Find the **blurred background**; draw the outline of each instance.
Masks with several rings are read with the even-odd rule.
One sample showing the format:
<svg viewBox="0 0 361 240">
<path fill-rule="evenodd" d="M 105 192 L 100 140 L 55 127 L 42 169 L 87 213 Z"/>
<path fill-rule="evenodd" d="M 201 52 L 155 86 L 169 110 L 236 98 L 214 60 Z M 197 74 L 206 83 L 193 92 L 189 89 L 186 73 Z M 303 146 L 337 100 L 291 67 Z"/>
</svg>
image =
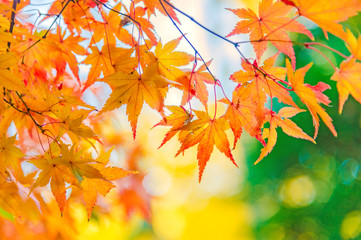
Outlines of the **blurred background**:
<svg viewBox="0 0 361 240">
<path fill-rule="evenodd" d="M 150 130 L 158 121 L 149 121 L 160 117 L 148 108 L 143 109 L 140 117 L 137 140 L 133 142 L 130 127 L 123 109 L 113 112 L 107 122 L 95 127 L 97 133 L 104 135 L 110 145 L 122 144 L 112 152 L 113 164 L 140 171 L 138 175 L 127 177 L 118 183 L 118 188 L 111 190 L 107 197 L 98 199 L 99 205 L 94 210 L 92 218 L 88 221 L 85 207 L 77 202 L 69 202 L 68 213 L 62 218 L 55 212 L 48 212 L 49 219 L 46 226 L 62 233 L 58 236 L 81 239 L 174 239 L 287 240 L 361 239 L 361 106 L 351 97 L 346 103 L 341 117 L 337 112 L 338 98 L 335 82 L 329 80 L 334 70 L 323 57 L 316 53 L 295 45 L 297 68 L 305 65 L 311 61 L 315 63 L 306 76 L 305 82 L 314 85 L 316 81 L 324 81 L 333 88 L 325 92 L 330 98 L 332 107 L 326 108 L 334 123 L 339 137 L 334 137 L 322 123 L 315 145 L 308 141 L 292 138 L 279 131 L 277 143 L 271 154 L 254 167 L 253 162 L 258 158 L 262 145 L 244 133 L 237 148 L 232 152 L 239 167 L 235 167 L 223 154 L 215 150 L 205 170 L 202 182 L 198 184 L 198 173 L 195 148 L 180 156 L 173 158 L 180 145 L 175 138 L 158 150 L 168 128 L 160 127 Z M 230 93 L 234 85 L 229 79 L 230 74 L 240 69 L 240 58 L 232 46 L 202 30 L 189 20 L 179 15 L 182 29 L 207 61 L 213 58 L 211 69 Z M 211 29 L 224 36 L 232 30 L 238 19 L 225 9 L 247 7 L 256 10 L 255 1 L 219 0 L 173 0 L 174 4 Z M 157 19 L 153 19 L 159 35 L 164 43 L 180 36 L 168 19 L 160 14 Z M 312 32 L 316 39 L 348 55 L 348 51 L 343 42 L 331 36 L 328 41 L 319 28 L 313 28 Z M 313 134 L 312 119 L 308 112 L 292 118 L 309 135 Z M 10 236 L 19 226 L 11 224 L 12 217 L 3 212 L 3 230 Z M 358 36 L 361 28 L 361 18 L 360 14 L 344 24 Z M 169 93 L 168 105 L 179 103 L 181 92 Z M 334 63 L 339 64 L 342 60 L 330 51 L 322 50 Z M 243 51 L 246 56 L 253 56 L 252 47 L 246 44 Z M 292 35 L 293 40 L 308 40 L 302 35 Z M 191 51 L 184 40 L 179 50 Z M 282 65 L 285 61 L 281 55 L 277 61 Z M 35 231 L 35 227 L 29 229 Z"/>
<path fill-rule="evenodd" d="M 282 131 L 278 131 L 278 141 L 272 153 L 256 166 L 252 164 L 259 156 L 261 144 L 245 134 L 241 138 L 241 143 L 233 153 L 240 168 L 236 168 L 216 150 L 206 168 L 201 184 L 197 183 L 196 153 L 191 151 L 174 159 L 172 156 L 180 145 L 176 140 L 167 143 L 162 149 L 156 150 L 166 130 L 160 128 L 153 130 L 148 134 L 141 135 L 138 140 L 145 146 L 141 168 L 146 172 L 142 182 L 145 192 L 151 197 L 149 208 L 151 221 L 143 221 L 144 211 L 136 208 L 128 222 L 113 220 L 119 219 L 119 212 L 113 212 L 108 220 L 91 220 L 84 233 L 84 239 L 97 238 L 97 234 L 112 233 L 130 239 L 235 239 L 294 240 L 361 239 L 361 174 L 360 170 L 361 118 L 361 106 L 350 97 L 341 116 L 337 113 L 338 99 L 335 82 L 329 80 L 334 70 L 320 54 L 295 45 L 297 68 L 313 61 L 314 65 L 306 76 L 305 82 L 313 85 L 319 81 L 327 82 L 333 89 L 325 91 L 332 103 L 327 111 L 333 119 L 338 135 L 336 139 L 322 123 L 316 144 L 287 136 Z M 202 30 L 189 20 L 180 16 L 182 30 L 200 52 L 206 60 L 213 59 L 211 69 L 229 91 L 235 86 L 228 79 L 230 74 L 240 69 L 240 58 L 232 46 Z M 225 37 L 232 29 L 238 19 L 223 8 L 233 8 L 248 7 L 257 11 L 256 1 L 205 1 L 184 1 L 178 6 L 201 23 Z M 163 41 L 168 41 L 179 36 L 178 32 L 169 30 L 174 28 L 171 23 L 159 15 L 154 25 L 159 27 L 158 32 Z M 312 32 L 316 40 L 347 54 L 348 51 L 343 42 L 332 36 L 327 40 L 320 29 L 314 26 Z M 310 136 L 313 132 L 311 116 L 307 113 L 297 115 L 294 119 Z M 361 15 L 349 19 L 345 24 L 356 36 L 360 31 Z M 322 50 L 324 54 L 337 65 L 343 60 L 329 51 Z M 245 45 L 243 51 L 245 56 L 253 56 L 251 45 Z M 177 103 L 181 93 L 174 92 L 168 104 Z M 141 125 L 145 131 L 138 131 L 145 133 L 152 125 L 143 118 Z M 305 36 L 293 34 L 292 38 L 297 41 L 307 41 Z M 191 51 L 184 40 L 179 49 Z M 285 62 L 281 55 L 278 60 L 281 65 Z M 125 236 L 124 229 L 129 229 Z M 241 35 L 237 39 L 243 40 Z M 125 228 L 117 224 L 124 224 Z"/>
</svg>

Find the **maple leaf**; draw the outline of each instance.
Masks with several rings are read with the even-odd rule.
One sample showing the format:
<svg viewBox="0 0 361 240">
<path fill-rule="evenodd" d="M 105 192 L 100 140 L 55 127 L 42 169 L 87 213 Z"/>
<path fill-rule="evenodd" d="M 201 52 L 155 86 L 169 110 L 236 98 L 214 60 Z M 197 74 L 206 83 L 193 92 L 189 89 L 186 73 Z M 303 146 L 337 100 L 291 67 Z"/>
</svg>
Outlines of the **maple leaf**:
<svg viewBox="0 0 361 240">
<path fill-rule="evenodd" d="M 25 40 L 20 41 L 15 44 L 14 45 L 15 52 L 22 56 L 22 63 L 29 68 L 30 70 L 35 63 L 39 63 L 42 69 L 44 69 L 48 71 L 52 71 L 56 67 L 57 61 L 49 61 L 49 57 L 55 57 L 60 55 L 67 54 L 58 46 L 59 38 L 54 41 L 50 39 L 43 38 L 45 31 L 40 31 L 42 32 L 37 32 L 33 34 L 27 32 L 25 33 L 15 33 L 20 39 L 24 38 Z M 65 51 L 69 51 L 68 49 Z"/>
<path fill-rule="evenodd" d="M 82 33 L 82 29 L 88 29 L 89 23 L 94 19 L 92 15 L 88 11 L 90 7 L 85 1 L 71 1 L 54 1 L 48 11 L 47 15 L 40 22 L 46 21 L 49 17 L 58 15 L 62 10 L 62 18 L 67 26 L 68 30 L 73 33 L 74 29 L 79 35 Z M 67 4 L 66 8 L 63 7 Z"/>
<path fill-rule="evenodd" d="M 97 200 L 97 195 L 98 193 L 104 196 L 113 188 L 115 187 L 111 182 L 101 179 L 95 179 L 87 178 L 85 177 L 81 183 L 81 186 L 84 192 L 84 200 L 86 204 L 86 208 L 88 213 L 88 219 L 90 219 L 91 214 Z"/>
<path fill-rule="evenodd" d="M 102 178 L 103 176 L 98 169 L 97 169 L 93 166 L 90 164 L 95 162 L 89 155 L 87 156 L 82 150 L 76 151 L 75 149 L 75 145 L 71 146 L 70 150 L 68 145 L 63 144 L 60 146 L 61 150 L 61 154 L 62 164 L 70 168 L 72 173 L 80 183 L 82 181 L 84 177 L 93 178 Z"/>
<path fill-rule="evenodd" d="M 361 68 L 361 63 L 357 62 L 355 58 L 350 58 L 343 61 L 340 66 L 340 69 L 337 69 L 331 78 L 332 80 L 337 81 L 337 88 L 339 95 L 339 112 L 341 115 L 343 108 L 344 104 L 348 98 L 350 93 L 357 101 L 361 103 L 361 80 L 360 76 Z"/>
<path fill-rule="evenodd" d="M 50 34 L 48 39 L 52 39 L 52 41 L 56 42 L 57 46 L 62 50 L 57 52 L 53 55 L 56 55 L 55 60 L 55 65 L 57 68 L 57 76 L 60 75 L 58 67 L 59 65 L 63 65 L 65 67 L 61 73 L 64 74 L 66 65 L 67 63 L 75 77 L 79 80 L 79 69 L 78 62 L 75 56 L 72 52 L 78 55 L 86 55 L 87 53 L 84 47 L 78 43 L 86 39 L 79 36 L 75 36 L 71 35 L 66 37 L 66 31 L 62 31 L 59 25 L 57 27 L 57 32 L 60 34 Z"/>
<path fill-rule="evenodd" d="M 23 152 L 18 148 L 14 145 L 17 136 L 13 136 L 9 138 L 7 138 L 5 134 L 2 134 L 2 136 L 0 136 L 0 171 L 3 171 L 8 167 L 12 168 L 15 172 L 16 176 L 17 175 L 21 173 L 20 159 L 25 156 Z"/>
<path fill-rule="evenodd" d="M 65 182 L 71 183 L 74 179 L 73 175 L 68 167 L 64 165 L 64 160 L 60 156 L 61 151 L 58 145 L 57 146 L 55 143 L 50 145 L 50 149 L 45 154 L 34 159 L 29 162 L 33 164 L 41 171 L 33 185 L 32 190 L 36 187 L 41 187 L 46 186 L 50 181 L 51 190 L 58 204 L 61 214 L 64 210 L 66 199 L 66 187 Z"/>
<path fill-rule="evenodd" d="M 176 156 L 183 152 L 187 149 L 197 144 L 198 144 L 197 151 L 197 155 L 199 170 L 199 182 L 201 181 L 203 172 L 206 165 L 213 151 L 214 145 L 218 148 L 218 150 L 227 156 L 231 160 L 233 164 L 237 166 L 237 165 L 233 158 L 230 148 L 229 142 L 226 135 L 225 131 L 229 127 L 226 120 L 223 118 L 214 119 L 209 116 L 208 113 L 201 111 L 194 111 L 194 112 L 198 119 L 197 119 L 182 127 L 181 128 L 182 131 L 187 131 L 187 134 L 183 140 L 182 144 L 180 148 L 176 154 Z"/>
<path fill-rule="evenodd" d="M 87 116 L 91 110 L 81 109 L 77 110 L 73 110 L 70 105 L 55 107 L 60 105 L 56 105 L 51 112 L 58 118 L 59 124 L 54 128 L 58 133 L 59 137 L 63 136 L 66 131 L 73 143 L 77 143 L 81 137 L 85 139 L 90 138 L 95 140 L 100 141 L 91 128 L 87 126 L 83 123 L 84 116 Z"/>
<path fill-rule="evenodd" d="M 97 42 L 98 42 L 104 39 L 106 45 L 116 45 L 117 39 L 118 39 L 124 43 L 132 46 L 136 41 L 132 35 L 122 26 L 124 26 L 127 18 L 122 18 L 120 14 L 118 14 L 122 6 L 122 2 L 112 8 L 113 10 L 108 13 L 102 12 L 102 16 L 103 22 L 95 21 L 92 23 L 92 27 L 89 31 L 93 32 L 92 38 Z"/>
<path fill-rule="evenodd" d="M 356 38 L 348 28 L 347 31 L 347 38 L 346 43 L 349 45 L 347 46 L 352 55 L 352 56 L 361 61 L 361 36 L 360 34 L 356 40 Z"/>
<path fill-rule="evenodd" d="M 259 157 L 254 163 L 255 166 L 258 163 L 266 156 L 271 152 L 275 145 L 277 140 L 277 133 L 276 128 L 281 127 L 284 133 L 290 136 L 297 138 L 305 139 L 315 143 L 314 139 L 309 136 L 300 128 L 292 121 L 289 118 L 294 116 L 299 113 L 305 111 L 300 109 L 291 107 L 285 107 L 279 110 L 278 115 L 270 111 L 268 116 L 270 124 L 269 128 L 263 129 L 263 138 L 268 138 L 267 145 L 262 149 Z"/>
<path fill-rule="evenodd" d="M 344 31 L 342 25 L 338 23 L 346 20 L 350 17 L 357 15 L 357 11 L 361 11 L 361 5 L 359 0 L 350 0 L 346 1 L 332 0 L 320 0 L 316 1 L 312 0 L 281 0 L 291 6 L 295 6 L 298 10 L 300 16 L 303 16 L 311 20 L 324 30 L 325 34 L 327 38 L 327 31 L 344 40 L 347 40 L 347 35 Z"/>
<path fill-rule="evenodd" d="M 312 116 L 313 120 L 313 124 L 315 127 L 314 139 L 317 136 L 319 128 L 319 116 L 323 120 L 326 125 L 330 130 L 334 136 L 338 136 L 337 135 L 336 131 L 332 123 L 332 119 L 326 112 L 319 104 L 319 100 L 314 92 L 311 88 L 304 84 L 304 78 L 306 73 L 312 65 L 311 63 L 293 72 L 291 65 L 287 59 L 286 63 L 288 80 L 290 83 L 294 91 L 300 98 L 302 102 L 306 105 L 310 112 Z"/>
<path fill-rule="evenodd" d="M 164 45 L 160 42 L 156 46 L 154 53 L 150 52 L 147 54 L 148 60 L 148 65 L 155 65 L 157 69 L 157 72 L 166 77 L 167 79 L 175 81 L 186 74 L 178 67 L 183 66 L 194 60 L 193 56 L 184 52 L 173 51 L 178 46 L 182 36 L 169 42 Z"/>
<path fill-rule="evenodd" d="M 87 56 L 87 58 L 82 62 L 91 66 L 90 70 L 88 74 L 87 82 L 85 83 L 84 90 L 93 84 L 97 80 L 101 73 L 105 76 L 111 75 L 116 71 L 121 71 L 127 73 L 132 73 L 138 65 L 138 60 L 131 56 L 135 50 L 131 49 L 128 49 L 117 47 L 114 45 L 104 45 L 100 51 L 97 47 L 90 47 L 92 53 Z"/>
<path fill-rule="evenodd" d="M 292 44 L 288 36 L 287 31 L 302 33 L 313 39 L 313 35 L 305 26 L 293 19 L 286 16 L 293 8 L 281 2 L 273 2 L 273 0 L 261 0 L 259 7 L 259 11 L 258 15 L 250 9 L 228 9 L 239 17 L 245 20 L 239 21 L 234 29 L 227 37 L 237 34 L 250 34 L 250 41 L 254 48 L 257 58 L 260 59 L 267 48 L 267 42 L 270 41 L 277 49 L 290 57 L 292 62 L 292 65 L 295 66 L 295 55 Z"/>
<path fill-rule="evenodd" d="M 176 106 L 167 106 L 167 109 L 173 114 L 171 114 L 154 126 L 172 126 L 172 127 L 166 134 L 161 144 L 158 148 L 162 147 L 168 141 L 181 130 L 181 127 L 186 124 L 192 119 L 193 115 L 190 114 L 187 110 L 182 107 Z"/>
<path fill-rule="evenodd" d="M 159 0 L 134 0 L 135 4 L 136 3 L 142 2 L 145 6 L 147 10 L 149 17 L 151 14 L 155 15 L 155 9 L 158 9 L 163 15 L 167 16 L 167 11 L 170 16 L 170 17 L 176 21 L 180 24 L 180 21 L 179 21 L 173 8 L 172 8 L 166 4 L 162 4 L 164 5 L 164 8 L 163 8 Z M 164 9 L 165 8 L 166 8 L 166 12 Z M 170 4 L 170 1 L 166 1 L 169 2 Z"/>
<path fill-rule="evenodd" d="M 148 19 L 144 18 L 144 16 L 146 12 L 147 9 L 142 7 L 136 7 L 135 9 L 132 3 L 130 10 L 130 14 L 139 25 L 138 27 L 140 27 L 142 31 L 146 34 L 153 44 L 156 45 L 158 42 L 156 37 L 154 33 L 154 27 L 153 25 Z"/>
<path fill-rule="evenodd" d="M 114 64 L 113 64 L 115 71 L 116 72 L 120 71 L 125 73 L 129 73 L 133 72 L 138 65 L 138 60 L 134 57 L 132 57 L 132 55 L 134 51 L 133 49 L 125 49 L 121 48 L 120 50 L 119 47 L 114 55 L 114 51 L 113 50 L 112 58 L 114 58 Z"/>
<path fill-rule="evenodd" d="M 179 77 L 176 81 L 182 84 L 183 95 L 181 105 L 185 106 L 184 105 L 191 100 L 194 96 L 200 100 L 206 109 L 207 109 L 208 96 L 208 92 L 207 87 L 205 83 L 211 84 L 215 84 L 215 81 L 212 76 L 208 71 L 207 73 L 206 65 L 203 65 L 195 71 L 195 63 L 193 69 L 188 71 L 184 71 L 185 76 Z M 209 67 L 211 61 L 206 63 Z"/>
<path fill-rule="evenodd" d="M 229 78 L 239 84 L 235 91 L 239 97 L 241 102 L 246 101 L 252 103 L 249 105 L 254 105 L 256 115 L 258 123 L 261 127 L 265 115 L 263 111 L 268 95 L 271 99 L 277 97 L 279 101 L 292 106 L 297 107 L 292 98 L 288 90 L 287 91 L 281 82 L 285 79 L 286 70 L 285 68 L 273 66 L 278 55 L 278 53 L 264 61 L 264 66 L 256 68 L 254 65 L 242 59 L 242 64 L 243 70 L 238 71 L 231 75 Z"/>
<path fill-rule="evenodd" d="M 142 108 L 144 101 L 152 108 L 163 114 L 164 100 L 169 82 L 156 73 L 156 69 L 153 67 L 148 67 L 141 76 L 135 70 L 132 74 L 128 74 L 121 72 L 117 72 L 100 80 L 109 84 L 113 89 L 113 91 L 102 109 L 99 113 L 112 110 L 126 104 L 127 106 L 127 113 L 133 132 L 133 136 L 135 139 L 138 117 Z"/>
<path fill-rule="evenodd" d="M 108 52 L 108 46 L 104 45 L 100 51 L 97 47 L 90 47 L 92 53 L 88 55 L 86 59 L 82 62 L 91 66 L 84 89 L 85 89 L 90 86 L 97 80 L 101 73 L 106 76 L 111 74 L 114 72 L 114 68 L 111 61 L 109 56 L 110 50 Z"/>
<path fill-rule="evenodd" d="M 126 171 L 120 168 L 112 167 L 108 167 L 102 171 L 103 177 L 101 178 L 94 178 L 84 177 L 81 182 L 81 186 L 83 193 L 85 203 L 88 214 L 88 219 L 90 219 L 91 214 L 94 207 L 97 201 L 97 197 L 98 193 L 104 196 L 115 186 L 110 180 L 116 180 L 135 173 L 136 172 Z"/>
<path fill-rule="evenodd" d="M 318 102 L 323 104 L 327 106 L 329 106 L 329 105 L 331 102 L 327 96 L 323 93 L 326 89 L 327 90 L 332 88 L 327 84 L 323 82 L 319 82 L 314 86 L 313 86 L 309 84 L 305 84 L 305 86 L 309 87 L 315 94 Z"/>
<path fill-rule="evenodd" d="M 7 88 L 5 89 L 13 90 L 24 93 L 28 92 L 23 82 L 8 69 L 17 63 L 17 59 L 12 53 L 8 52 L 9 53 L 4 53 L 0 54 L 0 86 Z"/>
<path fill-rule="evenodd" d="M 134 177 L 128 178 L 126 184 L 122 184 L 121 187 L 118 187 L 119 190 L 118 195 L 118 199 L 119 205 L 123 206 L 124 210 L 126 214 L 126 218 L 129 220 L 134 213 L 140 213 L 144 217 L 146 221 L 150 222 L 152 213 L 151 204 L 152 196 L 147 192 L 142 183 L 143 183 L 144 176 L 140 177 Z"/>
<path fill-rule="evenodd" d="M 229 105 L 224 116 L 225 119 L 227 119 L 234 135 L 234 139 L 233 150 L 236 146 L 237 142 L 240 139 L 242 132 L 243 127 L 252 137 L 255 137 L 262 142 L 260 143 L 265 144 L 261 136 L 261 130 L 255 115 L 250 106 L 252 106 L 252 103 L 244 101 L 241 102 L 240 98 L 234 93 L 232 102 L 227 99 L 223 99 L 220 101 L 228 105 Z"/>
<path fill-rule="evenodd" d="M 65 193 L 66 192 L 65 183 L 69 183 L 78 186 L 82 189 L 89 218 L 96 201 L 97 192 L 105 196 L 110 189 L 115 186 L 110 181 L 125 177 L 125 176 L 136 173 L 131 171 L 126 171 L 120 168 L 114 167 L 107 167 L 111 151 L 102 154 L 96 159 L 92 159 L 89 154 L 85 154 L 83 150 L 77 150 L 74 144 L 69 150 L 69 146 L 62 143 L 60 143 L 60 148 L 56 143 L 51 143 L 49 151 L 30 162 L 40 169 L 39 175 L 32 188 L 46 185 L 50 182 L 52 192 L 59 206 L 61 212 L 63 212 L 66 200 Z"/>
<path fill-rule="evenodd" d="M 90 219 L 91 214 L 97 200 L 97 195 L 98 193 L 104 196 L 115 186 L 111 181 L 119 179 L 135 173 L 137 172 L 132 171 L 127 171 L 120 168 L 114 167 L 105 167 L 109 161 L 109 159 L 112 149 L 107 152 L 101 153 L 98 158 L 87 162 L 86 168 L 91 170 L 85 171 L 86 175 L 84 174 L 81 175 L 81 187 L 83 191 L 84 201 L 85 201 L 88 214 L 88 219 Z M 85 161 L 81 158 L 79 163 L 84 165 Z M 93 161 L 95 164 L 88 164 Z"/>
</svg>

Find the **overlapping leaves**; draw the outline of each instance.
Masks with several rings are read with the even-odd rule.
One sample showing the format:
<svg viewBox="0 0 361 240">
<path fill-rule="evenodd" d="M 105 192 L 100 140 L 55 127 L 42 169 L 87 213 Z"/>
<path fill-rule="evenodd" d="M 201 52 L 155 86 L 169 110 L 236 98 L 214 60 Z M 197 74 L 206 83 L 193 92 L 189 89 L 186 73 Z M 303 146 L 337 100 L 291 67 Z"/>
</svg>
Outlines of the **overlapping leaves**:
<svg viewBox="0 0 361 240">
<path fill-rule="evenodd" d="M 256 164 L 271 152 L 277 141 L 277 127 L 290 136 L 315 142 L 321 119 L 336 137 L 332 119 L 323 107 L 332 105 L 326 94 L 330 86 L 326 83 L 316 81 L 315 85 L 308 84 L 307 73 L 312 64 L 297 68 L 294 50 L 294 43 L 313 50 L 312 43 L 296 43 L 291 36 L 295 33 L 305 34 L 314 42 L 313 34 L 299 20 L 306 17 L 324 30 L 345 41 L 351 56 L 339 55 L 345 58 L 330 78 L 336 82 L 339 95 L 339 113 L 350 95 L 361 103 L 360 62 L 361 37 L 343 29 L 341 23 L 361 10 L 361 5 L 358 0 L 342 1 L 331 0 L 311 1 L 285 0 L 281 1 L 265 0 L 260 1 L 258 14 L 249 9 L 229 9 L 241 19 L 227 36 L 248 34 L 256 59 L 242 57 L 239 70 L 230 75 L 230 80 L 236 85 L 231 92 L 223 87 L 224 80 L 218 79 L 209 71 L 210 63 L 203 60 L 198 51 L 193 55 L 177 49 L 185 34 L 169 42 L 162 42 L 151 20 L 158 12 L 180 23 L 172 3 L 164 0 L 134 0 L 129 5 L 117 0 L 113 6 L 106 0 L 92 1 L 88 0 L 70 1 L 53 1 L 46 14 L 40 14 L 39 23 L 51 22 L 51 28 L 45 30 L 38 27 L 38 22 L 26 23 L 20 11 L 31 1 L 21 1 L 15 10 L 6 0 L 0 6 L 0 83 L 3 95 L 0 105 L 0 158 L 1 186 L 9 187 L 9 192 L 16 193 L 22 184 L 31 187 L 30 197 L 42 201 L 39 192 L 41 187 L 49 187 L 61 211 L 65 208 L 70 189 L 77 189 L 82 193 L 89 218 L 99 194 L 104 196 L 116 185 L 112 182 L 134 172 L 108 166 L 110 151 L 103 150 L 101 137 L 93 129 L 93 125 L 100 125 L 105 113 L 124 106 L 135 138 L 139 116 L 145 103 L 160 115 L 161 121 L 155 126 L 170 126 L 160 147 L 176 135 L 181 144 L 176 156 L 196 145 L 200 180 L 215 148 L 237 165 L 232 152 L 244 131 L 264 145 Z M 307 110 L 311 114 L 315 130 L 312 138 L 289 118 Z M 183 91 L 178 106 L 165 106 L 167 96 L 172 88 Z M 105 103 L 103 107 L 90 106 L 83 100 L 93 94 Z M 34 167 L 33 172 L 25 177 L 21 164 L 29 161 Z M 276 66 L 276 58 L 283 53 L 287 59 L 284 67 Z M 278 53 L 264 60 L 270 43 L 276 48 Z M 240 52 L 242 42 L 236 42 L 220 37 L 233 44 Z M 10 137 L 4 133 L 14 128 L 17 134 Z M 109 98 L 103 91 L 107 86 L 110 91 Z M 274 107 L 276 101 L 280 102 L 283 108 Z M 209 114 L 215 104 L 216 114 Z M 216 92 L 222 92 L 222 97 L 217 96 Z M 210 99 L 214 99 L 214 104 L 210 104 Z M 87 74 L 81 72 L 88 68 Z M 14 23 L 13 29 L 8 28 Z"/>
</svg>

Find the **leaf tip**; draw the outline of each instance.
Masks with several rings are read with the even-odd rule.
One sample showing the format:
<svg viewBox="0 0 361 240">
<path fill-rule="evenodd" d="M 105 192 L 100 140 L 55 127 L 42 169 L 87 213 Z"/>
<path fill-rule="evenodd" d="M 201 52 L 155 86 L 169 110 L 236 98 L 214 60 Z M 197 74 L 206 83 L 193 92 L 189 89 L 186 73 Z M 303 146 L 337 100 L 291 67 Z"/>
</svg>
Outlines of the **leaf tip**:
<svg viewBox="0 0 361 240">
<path fill-rule="evenodd" d="M 258 158 L 253 164 L 253 166 L 257 165 L 263 158 Z"/>
</svg>

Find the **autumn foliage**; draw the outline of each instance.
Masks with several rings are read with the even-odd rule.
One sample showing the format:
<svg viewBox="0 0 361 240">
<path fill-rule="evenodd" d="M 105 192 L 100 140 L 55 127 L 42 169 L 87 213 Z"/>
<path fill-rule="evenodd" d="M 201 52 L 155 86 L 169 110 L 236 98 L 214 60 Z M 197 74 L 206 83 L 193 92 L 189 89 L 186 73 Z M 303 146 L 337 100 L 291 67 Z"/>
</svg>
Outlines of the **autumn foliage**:
<svg viewBox="0 0 361 240">
<path fill-rule="evenodd" d="M 350 30 L 344 28 L 340 23 L 357 14 L 361 9 L 360 0 L 284 0 L 280 1 L 260 0 L 258 13 L 248 9 L 226 9 L 240 18 L 227 36 L 218 35 L 192 18 L 194 23 L 232 45 L 241 58 L 238 69 L 227 79 L 219 79 L 211 72 L 212 62 L 202 57 L 195 44 L 189 43 L 194 52 L 181 52 L 176 49 L 181 41 L 188 41 L 187 35 L 180 31 L 178 38 L 168 42 L 161 42 L 151 20 L 158 14 L 164 14 L 176 26 L 180 25 L 179 15 L 190 17 L 177 6 L 182 1 L 152 0 L 117 1 L 112 5 L 106 0 L 55 0 L 47 12 L 26 12 L 27 7 L 33 3 L 28 0 L 0 0 L 0 83 L 3 95 L 0 104 L 0 208 L 16 216 L 21 216 L 23 207 L 31 206 L 45 213 L 51 211 L 43 194 L 49 186 L 62 214 L 69 198 L 74 198 L 85 204 L 89 219 L 99 194 L 104 196 L 117 185 L 118 180 L 127 176 L 132 178 L 134 189 L 144 176 L 137 171 L 136 164 L 129 164 L 130 169 L 123 169 L 109 163 L 113 145 L 124 144 L 125 139 L 118 141 L 106 138 L 99 129 L 102 124 L 108 121 L 109 112 L 120 108 L 125 111 L 135 139 L 143 105 L 147 105 L 160 114 L 153 131 L 165 125 L 169 130 L 160 144 L 160 148 L 175 136 L 179 140 L 180 146 L 176 156 L 197 145 L 197 157 L 199 169 L 199 182 L 215 147 L 237 167 L 237 163 L 232 152 L 244 131 L 263 145 L 259 158 L 255 160 L 255 165 L 271 152 L 277 141 L 277 127 L 291 137 L 304 139 L 315 143 L 321 121 L 337 137 L 337 133 L 325 108 L 331 105 L 326 93 L 330 86 L 322 81 L 310 86 L 304 79 L 313 63 L 297 68 L 297 61 L 293 47 L 297 44 L 326 58 L 334 70 L 331 80 L 336 81 L 339 95 L 339 110 L 340 114 L 349 95 L 361 103 L 361 36 L 354 36 Z M 330 33 L 343 40 L 350 51 L 348 55 L 315 40 L 308 26 L 303 24 L 302 19 L 308 19 L 323 29 L 326 39 Z M 121 199 L 130 208 L 143 208 L 144 217 L 149 219 L 149 212 L 144 206 L 142 194 L 128 188 L 128 199 L 125 194 Z M 297 114 L 311 114 L 315 131 L 310 135 L 304 132 L 291 118 Z M 165 106 L 165 100 L 171 88 L 181 91 L 183 95 L 177 106 Z M 345 59 L 338 67 L 322 53 L 327 48 Z M 243 55 L 241 45 L 251 43 L 256 58 Z M 103 105 L 99 107 L 83 100 L 90 93 L 99 98 Z M 306 42 L 293 41 L 290 33 L 299 33 L 309 37 Z M 226 81 L 234 81 L 235 89 L 225 89 L 222 84 Z M 249 41 L 237 42 L 237 36 L 243 34 L 249 35 Z M 284 67 L 275 64 L 281 54 L 285 57 Z M 102 95 L 104 87 L 109 87 L 110 95 L 105 100 Z M 266 53 L 273 46 L 279 52 L 272 56 Z M 272 104 L 277 101 L 283 104 L 282 109 L 275 109 Z M 39 23 L 48 23 L 48 29 L 38 29 Z M 81 72 L 84 66 L 88 67 L 88 72 Z M 222 97 L 215 94 L 222 91 Z"/>
</svg>

